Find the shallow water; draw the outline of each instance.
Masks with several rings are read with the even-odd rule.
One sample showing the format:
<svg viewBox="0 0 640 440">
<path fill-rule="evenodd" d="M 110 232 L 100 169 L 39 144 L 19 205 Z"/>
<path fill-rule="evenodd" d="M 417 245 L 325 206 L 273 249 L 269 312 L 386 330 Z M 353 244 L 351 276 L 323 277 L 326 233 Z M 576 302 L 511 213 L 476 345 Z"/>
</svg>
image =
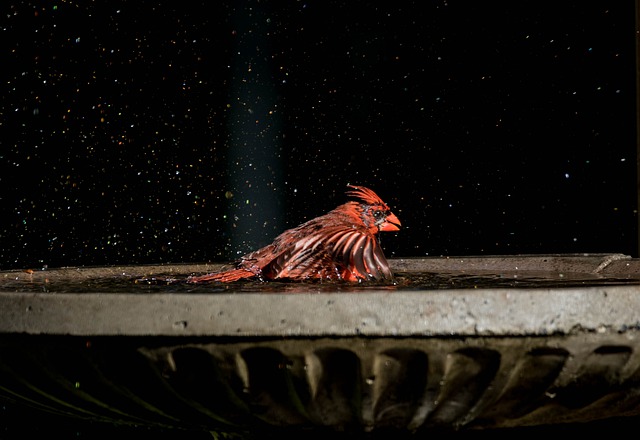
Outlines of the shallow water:
<svg viewBox="0 0 640 440">
<path fill-rule="evenodd" d="M 300 282 L 244 280 L 227 284 L 213 283 L 192 284 L 185 281 L 192 274 L 157 273 L 152 276 L 139 276 L 127 274 L 95 277 L 48 277 L 44 271 L 31 276 L 27 274 L 5 275 L 0 281 L 0 291 L 9 292 L 42 293 L 107 293 L 111 294 L 124 293 L 191 293 L 195 294 L 236 293 L 353 293 L 386 290 L 412 290 L 475 289 L 518 288 L 554 288 L 583 287 L 609 285 L 640 285 L 640 278 L 608 277 L 594 274 L 576 273 L 563 274 L 555 272 L 469 273 L 397 272 L 393 282 L 356 284 L 343 282 L 320 282 L 316 281 Z"/>
</svg>

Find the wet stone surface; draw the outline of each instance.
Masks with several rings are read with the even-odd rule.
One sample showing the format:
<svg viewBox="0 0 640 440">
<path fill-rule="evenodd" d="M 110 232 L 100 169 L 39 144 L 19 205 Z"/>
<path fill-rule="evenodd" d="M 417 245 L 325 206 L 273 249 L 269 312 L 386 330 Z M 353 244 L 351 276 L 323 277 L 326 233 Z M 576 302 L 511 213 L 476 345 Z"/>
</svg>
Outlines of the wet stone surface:
<svg viewBox="0 0 640 440">
<path fill-rule="evenodd" d="M 400 289 L 405 290 L 425 291 L 447 289 L 545 288 L 560 288 L 617 285 L 640 285 L 640 278 L 635 278 L 586 274 L 530 273 L 471 274 L 458 272 L 446 273 L 396 273 L 394 283 L 368 283 L 356 284 L 344 282 L 319 282 L 315 281 L 301 282 L 246 280 L 225 284 L 217 282 L 198 284 L 187 283 L 188 275 L 164 274 L 160 273 L 150 277 L 114 276 L 69 280 L 30 280 L 24 277 L 13 280 L 3 280 L 2 290 L 29 293 L 103 293 L 107 294 L 128 293 L 184 293 L 205 294 L 228 293 L 240 294 L 245 293 L 328 293 L 359 293 L 382 289 L 391 291 Z"/>
<path fill-rule="evenodd" d="M 226 284 L 216 282 L 197 284 L 187 283 L 189 276 L 201 273 L 202 267 L 190 265 L 154 266 L 136 266 L 124 268 L 67 268 L 0 272 L 0 292 L 59 293 L 193 293 L 197 294 L 238 293 L 354 293 L 383 290 L 424 291 L 447 289 L 549 288 L 563 288 L 623 285 L 640 285 L 640 272 L 628 270 L 623 266 L 620 271 L 587 271 L 580 267 L 567 270 L 563 268 L 555 269 L 552 262 L 546 266 L 541 265 L 539 271 L 527 267 L 523 270 L 505 265 L 503 261 L 494 261 L 488 265 L 464 270 L 459 263 L 452 261 L 449 268 L 437 267 L 441 270 L 421 270 L 396 263 L 402 269 L 394 271 L 394 282 L 371 282 L 357 283 L 326 281 L 262 281 L 257 279 L 243 280 Z M 592 263 L 594 270 L 598 267 L 598 259 Z M 212 268 L 217 269 L 223 266 L 219 265 Z"/>
</svg>

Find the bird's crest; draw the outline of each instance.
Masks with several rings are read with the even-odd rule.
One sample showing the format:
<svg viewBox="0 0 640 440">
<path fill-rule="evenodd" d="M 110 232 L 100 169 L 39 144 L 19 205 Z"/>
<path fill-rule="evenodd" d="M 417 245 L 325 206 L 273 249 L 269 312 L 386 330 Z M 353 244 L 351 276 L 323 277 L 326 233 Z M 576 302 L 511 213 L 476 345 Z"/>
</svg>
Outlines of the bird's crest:
<svg viewBox="0 0 640 440">
<path fill-rule="evenodd" d="M 379 205 L 386 206 L 386 205 L 375 192 L 365 187 L 351 185 L 347 185 L 348 187 L 353 189 L 347 191 L 346 193 L 348 196 L 352 196 L 359 199 L 363 202 L 369 205 Z"/>
</svg>

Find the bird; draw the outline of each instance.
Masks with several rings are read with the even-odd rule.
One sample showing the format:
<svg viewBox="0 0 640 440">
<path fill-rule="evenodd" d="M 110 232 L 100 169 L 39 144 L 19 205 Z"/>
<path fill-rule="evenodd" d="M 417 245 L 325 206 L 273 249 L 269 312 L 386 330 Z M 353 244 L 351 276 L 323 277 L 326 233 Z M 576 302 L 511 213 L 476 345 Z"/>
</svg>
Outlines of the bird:
<svg viewBox="0 0 640 440">
<path fill-rule="evenodd" d="M 301 281 L 306 280 L 324 280 L 358 282 L 392 280 L 393 275 L 379 241 L 379 232 L 391 232 L 400 230 L 401 224 L 397 217 L 375 192 L 368 188 L 349 184 L 345 195 L 353 199 L 318 217 L 312 219 L 282 233 L 275 238 L 272 243 L 241 257 L 232 268 L 220 272 L 188 277 L 187 282 L 192 283 L 215 282 L 227 283 L 250 278 L 263 281 L 276 280 Z"/>
</svg>

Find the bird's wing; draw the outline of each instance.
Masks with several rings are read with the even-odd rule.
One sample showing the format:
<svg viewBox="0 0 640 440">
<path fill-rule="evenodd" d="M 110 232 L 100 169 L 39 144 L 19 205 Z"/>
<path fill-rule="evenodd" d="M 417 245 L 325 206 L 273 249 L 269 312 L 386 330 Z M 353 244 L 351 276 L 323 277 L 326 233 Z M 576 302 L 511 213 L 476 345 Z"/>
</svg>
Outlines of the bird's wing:
<svg viewBox="0 0 640 440">
<path fill-rule="evenodd" d="M 360 229 L 342 225 L 326 227 L 317 233 L 300 238 L 286 237 L 276 246 L 279 251 L 271 261 L 263 269 L 263 275 L 267 278 L 280 278 L 299 279 L 310 278 L 343 279 L 351 281 L 364 280 L 376 280 L 392 278 L 388 263 L 376 238 Z"/>
<path fill-rule="evenodd" d="M 360 279 L 368 280 L 372 279 L 375 280 L 388 279 L 392 278 L 392 274 L 381 247 L 377 239 L 374 235 L 355 229 L 335 234 L 335 243 L 333 246 L 333 252 L 336 258 L 341 258 L 343 266 L 351 273 L 351 277 L 345 274 L 345 277 L 353 281 Z"/>
</svg>

